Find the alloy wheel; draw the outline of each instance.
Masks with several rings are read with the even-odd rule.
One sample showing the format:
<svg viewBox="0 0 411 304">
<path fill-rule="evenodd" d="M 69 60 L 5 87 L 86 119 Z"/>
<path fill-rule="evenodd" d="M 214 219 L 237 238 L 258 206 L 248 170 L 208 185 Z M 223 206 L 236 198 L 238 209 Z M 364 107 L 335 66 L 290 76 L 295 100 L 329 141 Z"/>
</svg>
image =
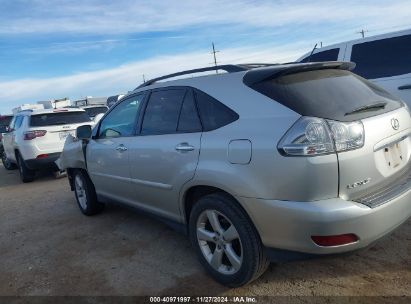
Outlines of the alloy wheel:
<svg viewBox="0 0 411 304">
<path fill-rule="evenodd" d="M 87 208 L 87 201 L 86 190 L 84 189 L 84 185 L 83 181 L 79 175 L 76 175 L 75 180 L 75 192 L 80 205 L 82 208 L 82 209 L 86 210 Z"/>
<path fill-rule="evenodd" d="M 237 272 L 241 267 L 243 260 L 243 252 L 241 240 L 238 231 L 229 219 L 219 211 L 215 210 L 205 210 L 200 215 L 197 221 L 196 232 L 199 246 L 203 255 L 212 268 L 220 273 L 227 275 L 231 275 Z"/>
</svg>

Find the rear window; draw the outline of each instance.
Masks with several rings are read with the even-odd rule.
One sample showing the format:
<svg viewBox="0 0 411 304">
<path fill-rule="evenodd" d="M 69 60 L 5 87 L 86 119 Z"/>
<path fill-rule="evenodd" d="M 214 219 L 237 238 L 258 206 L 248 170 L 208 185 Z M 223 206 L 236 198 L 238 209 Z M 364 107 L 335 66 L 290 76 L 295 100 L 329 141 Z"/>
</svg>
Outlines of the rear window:
<svg viewBox="0 0 411 304">
<path fill-rule="evenodd" d="M 101 113 L 106 113 L 107 111 L 107 107 L 91 107 L 93 108 L 88 108 L 84 109 L 89 117 L 93 117 L 92 118 Z"/>
<path fill-rule="evenodd" d="M 311 116 L 336 120 L 339 121 L 351 121 L 365 118 L 391 111 L 401 107 L 403 103 L 381 88 L 359 76 L 345 70 L 331 69 L 308 71 L 290 74 L 268 80 L 252 85 L 252 88 L 304 116 Z M 352 112 L 373 104 L 385 104 L 385 106 L 368 110 Z"/>
<path fill-rule="evenodd" d="M 34 127 L 38 127 L 56 125 L 74 124 L 87 122 L 91 121 L 89 117 L 86 112 L 80 111 L 78 112 L 70 112 L 50 113 L 44 114 L 32 115 L 30 119 L 30 126 Z"/>
<path fill-rule="evenodd" d="M 356 44 L 352 46 L 351 61 L 356 62 L 356 68 L 352 71 L 368 79 L 373 79 L 393 76 L 411 73 L 411 35 L 404 35 L 406 36 L 395 37 Z"/>
<path fill-rule="evenodd" d="M 307 57 L 300 61 L 301 62 L 318 62 L 333 61 L 337 61 L 339 52 L 339 48 L 333 48 L 335 49 L 330 49 L 325 51 L 315 52 L 310 56 Z"/>
</svg>

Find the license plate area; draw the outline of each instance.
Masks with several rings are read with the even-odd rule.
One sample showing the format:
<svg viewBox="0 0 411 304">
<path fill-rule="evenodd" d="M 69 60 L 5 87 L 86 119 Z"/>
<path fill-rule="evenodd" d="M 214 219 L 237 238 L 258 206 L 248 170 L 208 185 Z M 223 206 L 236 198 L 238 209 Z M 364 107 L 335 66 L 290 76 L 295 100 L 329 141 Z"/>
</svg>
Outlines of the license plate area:
<svg viewBox="0 0 411 304">
<path fill-rule="evenodd" d="M 401 147 L 401 142 L 398 142 L 384 148 L 384 155 L 386 162 L 387 166 L 391 168 L 396 168 L 401 165 L 404 160 L 404 158 Z"/>
</svg>

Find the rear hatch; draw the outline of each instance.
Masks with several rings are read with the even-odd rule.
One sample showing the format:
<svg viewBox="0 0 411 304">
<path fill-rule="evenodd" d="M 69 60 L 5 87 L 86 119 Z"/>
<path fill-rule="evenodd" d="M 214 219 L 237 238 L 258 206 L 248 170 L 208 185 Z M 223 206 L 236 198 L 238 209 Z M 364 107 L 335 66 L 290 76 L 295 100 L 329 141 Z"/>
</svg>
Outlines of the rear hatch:
<svg viewBox="0 0 411 304">
<path fill-rule="evenodd" d="M 263 80 L 252 84 L 245 82 L 252 88 L 304 116 L 323 118 L 329 121 L 350 122 L 361 122 L 364 128 L 364 146 L 337 153 L 339 164 L 339 196 L 348 200 L 354 200 L 373 207 L 387 201 L 387 193 L 399 195 L 405 187 L 410 187 L 411 121 L 410 113 L 401 101 L 374 84 L 346 70 L 331 68 L 320 68 L 298 71 L 293 64 L 292 72 L 283 71 Z"/>
<path fill-rule="evenodd" d="M 75 132 L 78 126 L 86 124 L 92 125 L 92 122 L 85 111 L 72 111 L 56 110 L 52 113 L 32 114 L 29 123 L 30 129 L 27 131 L 46 131 L 45 135 L 36 137 L 33 142 L 40 151 L 57 152 L 62 150 L 66 139 L 68 135 L 75 136 Z"/>
</svg>

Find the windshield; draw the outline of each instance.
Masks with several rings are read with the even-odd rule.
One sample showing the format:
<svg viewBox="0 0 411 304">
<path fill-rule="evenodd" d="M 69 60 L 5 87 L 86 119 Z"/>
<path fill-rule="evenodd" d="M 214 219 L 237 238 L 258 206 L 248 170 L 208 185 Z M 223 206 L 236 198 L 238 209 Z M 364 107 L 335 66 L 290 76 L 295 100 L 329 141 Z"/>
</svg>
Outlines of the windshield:
<svg viewBox="0 0 411 304">
<path fill-rule="evenodd" d="M 82 111 L 76 112 L 70 112 L 50 113 L 44 114 L 32 115 L 30 119 L 30 126 L 35 127 L 48 126 L 55 125 L 74 124 L 86 122 L 90 122 L 91 121 L 87 113 Z"/>
<path fill-rule="evenodd" d="M 361 119 L 391 111 L 400 108 L 402 105 L 401 101 L 394 97 L 384 90 L 365 79 L 357 75 L 345 70 L 331 69 L 324 69 L 294 73 L 263 81 L 252 86 L 253 89 L 267 96 L 300 114 L 306 116 L 311 116 L 336 120 L 341 121 L 351 121 Z"/>
</svg>

